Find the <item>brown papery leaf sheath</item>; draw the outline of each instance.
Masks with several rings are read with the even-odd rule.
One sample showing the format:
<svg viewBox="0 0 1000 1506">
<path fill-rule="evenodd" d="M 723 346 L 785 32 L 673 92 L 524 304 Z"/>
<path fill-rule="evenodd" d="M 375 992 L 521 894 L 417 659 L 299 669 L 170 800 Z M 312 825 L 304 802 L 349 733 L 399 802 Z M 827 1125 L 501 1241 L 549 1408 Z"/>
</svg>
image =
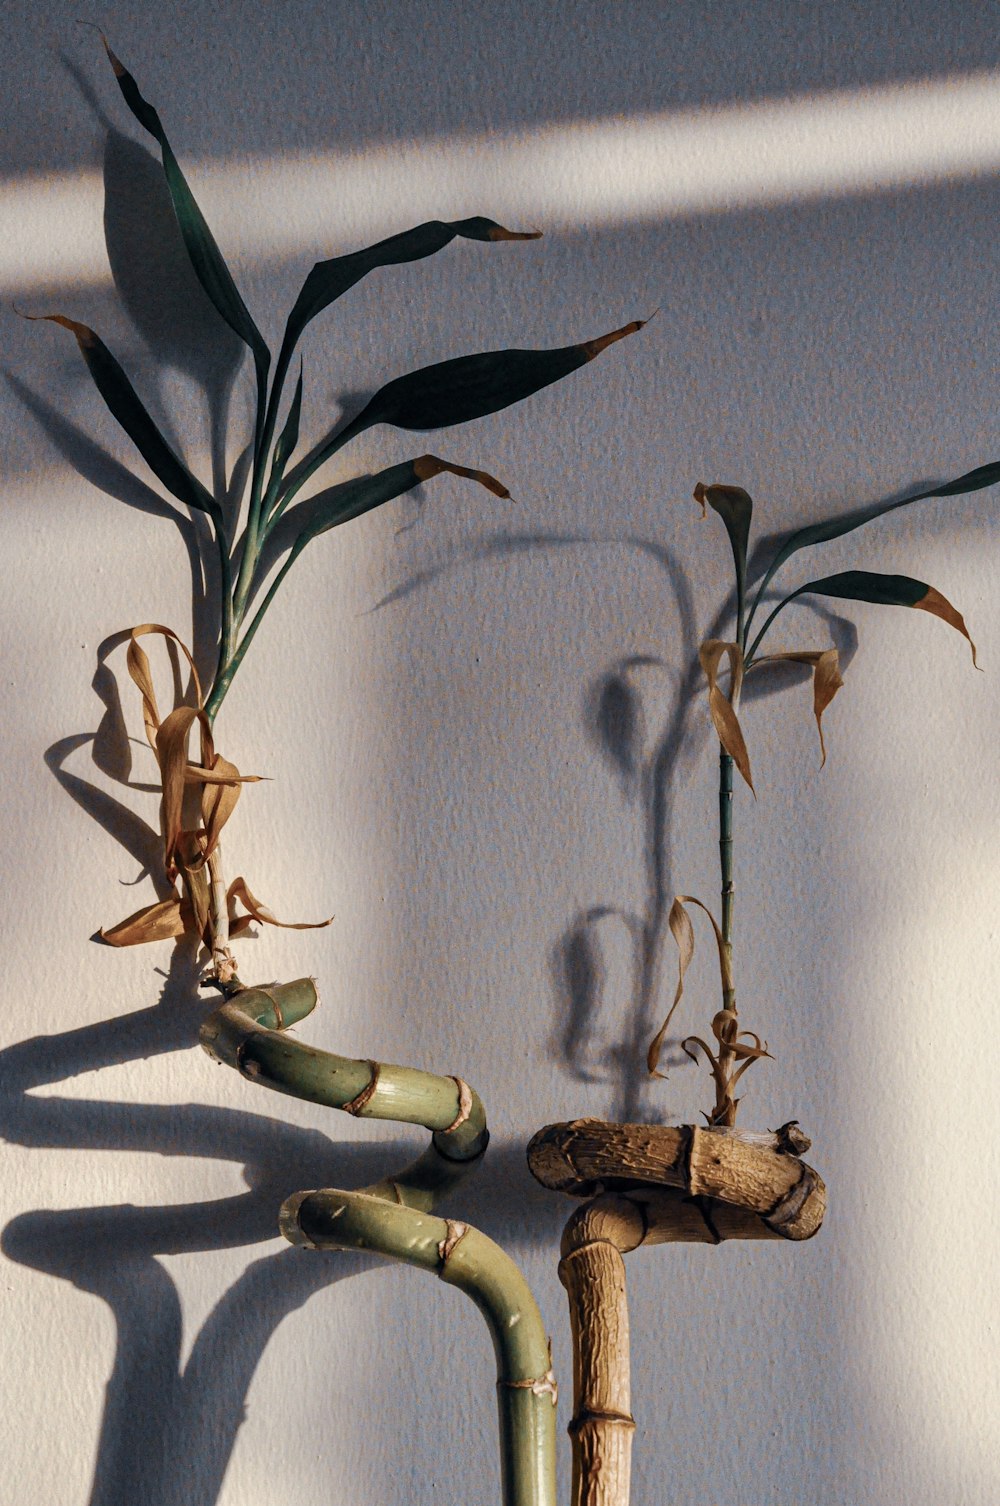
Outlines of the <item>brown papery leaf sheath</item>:
<svg viewBox="0 0 1000 1506">
<path fill-rule="evenodd" d="M 674 898 L 668 918 L 668 927 L 678 947 L 679 956 L 678 981 L 674 998 L 663 1025 L 650 1045 L 647 1055 L 647 1069 L 653 1077 L 665 1078 L 666 1074 L 659 1072 L 657 1068 L 667 1030 L 682 996 L 685 974 L 695 952 L 694 931 L 684 904 L 694 904 L 704 911 L 711 922 L 718 946 L 723 989 L 731 986 L 731 969 L 719 926 L 711 912 L 699 899 L 689 895 L 681 895 Z"/>
<path fill-rule="evenodd" d="M 699 659 L 708 682 L 710 711 L 717 735 L 725 752 L 732 757 L 737 768 L 751 790 L 755 794 L 747 751 L 743 735 L 732 701 L 737 701 L 743 677 L 743 655 L 738 643 L 719 640 L 708 640 L 699 649 Z M 718 684 L 719 669 L 723 656 L 728 656 L 732 675 L 731 699 L 726 697 Z"/>
<path fill-rule="evenodd" d="M 813 666 L 814 703 L 813 707 L 821 746 L 821 768 L 825 765 L 826 753 L 822 724 L 822 715 L 844 682 L 839 670 L 839 652 L 834 648 L 821 651 L 790 651 L 767 656 L 753 661 L 752 670 L 764 665 L 782 662 L 795 662 Z"/>
<path fill-rule="evenodd" d="M 131 946 L 197 932 L 208 943 L 209 913 L 202 873 L 237 802 L 242 784 L 259 781 L 260 776 L 243 776 L 234 764 L 216 752 L 210 724 L 204 712 L 201 686 L 192 655 L 178 635 L 162 625 L 149 623 L 131 629 L 127 660 L 129 673 L 141 694 L 146 735 L 159 765 L 163 795 L 162 814 L 165 872 L 173 884 L 183 869 L 192 898 L 178 894 L 139 910 L 100 935 L 110 946 Z M 161 720 L 149 660 L 138 639 L 145 635 L 158 635 L 177 643 L 190 665 L 196 705 L 180 705 Z M 253 919 L 266 924 L 303 929 L 329 925 L 329 920 L 313 923 L 284 923 L 253 896 L 242 877 L 230 884 L 226 903 L 240 898 L 250 915 L 232 918 L 231 935 L 245 932 Z M 184 829 L 182 813 L 185 787 L 201 785 L 201 830 Z M 195 721 L 200 729 L 200 762 L 196 764 L 188 758 L 188 739 Z"/>
</svg>

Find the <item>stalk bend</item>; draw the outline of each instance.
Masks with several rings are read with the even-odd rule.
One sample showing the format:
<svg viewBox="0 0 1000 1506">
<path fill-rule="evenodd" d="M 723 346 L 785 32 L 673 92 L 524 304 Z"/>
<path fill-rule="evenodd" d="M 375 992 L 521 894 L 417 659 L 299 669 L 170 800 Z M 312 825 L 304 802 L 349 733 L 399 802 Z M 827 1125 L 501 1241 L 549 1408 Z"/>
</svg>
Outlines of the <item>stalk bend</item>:
<svg viewBox="0 0 1000 1506">
<path fill-rule="evenodd" d="M 489 1143 L 484 1108 L 477 1094 L 458 1078 L 334 1055 L 282 1034 L 312 1011 L 319 999 L 314 980 L 301 979 L 291 983 L 241 989 L 213 1012 L 201 1028 L 201 1044 L 214 1059 L 232 1067 L 250 1082 L 355 1115 L 422 1125 L 433 1133 L 427 1150 L 401 1172 L 359 1192 L 325 1189 L 300 1192 L 286 1200 L 279 1214 L 280 1230 L 291 1243 L 310 1248 L 365 1250 L 393 1258 L 431 1273 L 470 1295 L 487 1322 L 496 1352 L 503 1506 L 555 1506 L 555 1411 L 557 1391 L 548 1343 L 535 1300 L 518 1268 L 495 1243 L 463 1222 L 433 1216 L 432 1210 L 475 1166 Z"/>
</svg>

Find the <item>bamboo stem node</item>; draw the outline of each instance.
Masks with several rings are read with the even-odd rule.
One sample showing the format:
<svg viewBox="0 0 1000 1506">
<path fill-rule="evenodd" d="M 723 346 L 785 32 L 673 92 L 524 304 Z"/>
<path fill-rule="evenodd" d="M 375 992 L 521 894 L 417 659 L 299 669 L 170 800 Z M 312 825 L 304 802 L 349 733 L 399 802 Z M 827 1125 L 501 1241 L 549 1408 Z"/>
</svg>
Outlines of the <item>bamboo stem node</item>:
<svg viewBox="0 0 1000 1506">
<path fill-rule="evenodd" d="M 370 1080 L 356 1096 L 341 1106 L 342 1110 L 356 1117 L 360 1115 L 375 1093 L 378 1083 L 381 1067 L 380 1063 L 369 1059 L 368 1064 L 371 1070 Z"/>
<path fill-rule="evenodd" d="M 438 1256 L 442 1273 L 456 1247 L 469 1230 L 469 1225 L 459 1220 L 446 1219 L 447 1234 L 437 1245 Z"/>
<path fill-rule="evenodd" d="M 533 1379 L 514 1380 L 501 1378 L 497 1380 L 497 1387 L 510 1390 L 527 1390 L 537 1396 L 549 1395 L 554 1409 L 558 1402 L 558 1383 L 552 1366 L 540 1377 Z"/>
<path fill-rule="evenodd" d="M 566 1429 L 571 1438 L 576 1436 L 589 1427 L 599 1424 L 603 1427 L 608 1425 L 622 1427 L 632 1433 L 636 1427 L 635 1419 L 630 1415 L 609 1411 L 602 1411 L 590 1409 L 584 1409 L 577 1412 Z"/>
<path fill-rule="evenodd" d="M 453 1075 L 452 1079 L 455 1083 L 458 1090 L 458 1111 L 452 1123 L 439 1133 L 443 1135 L 447 1135 L 458 1129 L 468 1118 L 472 1108 L 472 1092 L 468 1084 L 458 1076 Z"/>
</svg>

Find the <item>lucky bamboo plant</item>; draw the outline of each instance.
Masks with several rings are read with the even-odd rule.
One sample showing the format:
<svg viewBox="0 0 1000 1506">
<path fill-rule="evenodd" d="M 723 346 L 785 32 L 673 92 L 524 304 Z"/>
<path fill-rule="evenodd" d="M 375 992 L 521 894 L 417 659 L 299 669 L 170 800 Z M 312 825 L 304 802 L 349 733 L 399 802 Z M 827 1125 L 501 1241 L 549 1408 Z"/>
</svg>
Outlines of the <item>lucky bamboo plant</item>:
<svg viewBox="0 0 1000 1506">
<path fill-rule="evenodd" d="M 746 676 L 785 662 L 812 669 L 814 711 L 823 763 L 826 755 L 821 718 L 843 682 L 837 648 L 765 651 L 765 639 L 785 606 L 806 595 L 917 608 L 940 618 L 967 638 L 975 665 L 975 648 L 961 615 L 936 588 L 908 576 L 849 570 L 809 581 L 776 600 L 755 634 L 753 623 L 772 595 L 772 583 L 785 562 L 801 550 L 842 536 L 885 514 L 922 500 L 968 494 L 1000 482 L 1000 462 L 990 463 L 935 488 L 855 509 L 836 519 L 800 528 L 785 539 L 764 566 L 748 605 L 748 557 L 753 501 L 741 487 L 698 484 L 694 499 L 721 516 L 732 548 L 735 575 L 733 636 L 705 641 L 698 656 L 707 682 L 709 712 L 720 744 L 719 831 L 721 906 L 718 918 L 694 896 L 676 895 L 667 919 L 679 953 L 677 988 L 665 1019 L 647 1051 L 647 1071 L 656 1078 L 667 1033 L 682 996 L 685 974 L 694 952 L 694 932 L 686 905 L 695 904 L 708 915 L 717 944 L 722 990 L 721 1007 L 711 1019 L 710 1035 L 688 1035 L 679 1044 L 694 1061 L 700 1053 L 709 1063 L 715 1092 L 706 1126 L 614 1125 L 591 1119 L 544 1127 L 528 1146 L 529 1167 L 544 1186 L 590 1199 L 566 1224 L 559 1273 L 568 1293 L 574 1346 L 573 1506 L 626 1506 L 629 1494 L 631 1439 L 628 1316 L 623 1255 L 645 1243 L 692 1241 L 716 1244 L 730 1238 L 809 1238 L 818 1231 L 825 1211 L 825 1187 L 816 1172 L 799 1159 L 810 1143 L 794 1121 L 766 1134 L 736 1132 L 736 1085 L 752 1064 L 770 1053 L 758 1035 L 739 1027 L 733 959 L 733 767 L 753 791 L 749 758 L 738 712 Z M 719 684 L 723 661 L 729 665 L 728 689 Z"/>
<path fill-rule="evenodd" d="M 194 934 L 203 940 L 209 962 L 205 978 L 226 997 L 201 1029 L 208 1052 L 257 1084 L 355 1114 L 427 1126 L 432 1144 L 413 1166 L 363 1191 L 296 1194 L 281 1212 L 281 1227 L 292 1242 L 372 1250 L 417 1265 L 468 1291 L 487 1318 L 497 1352 L 503 1495 L 508 1506 L 555 1506 L 554 1412 L 556 1391 L 545 1334 L 535 1302 L 517 1268 L 495 1244 L 462 1222 L 431 1217 L 430 1210 L 477 1162 L 489 1140 L 481 1101 L 462 1079 L 334 1056 L 283 1034 L 318 1002 L 314 980 L 247 988 L 240 980 L 230 943 L 254 921 L 281 925 L 240 877 L 226 883 L 219 838 L 249 777 L 216 750 L 213 725 L 228 690 L 288 569 L 312 539 L 446 472 L 477 482 L 502 499 L 508 489 L 488 473 L 423 453 L 317 497 L 273 580 L 266 582 L 266 546 L 291 503 L 324 463 L 356 437 L 379 423 L 404 430 L 433 430 L 491 414 L 570 374 L 646 322 L 639 319 L 598 338 L 554 350 L 512 349 L 458 357 L 401 376 L 379 388 L 358 413 L 335 426 L 296 461 L 303 393 L 302 364 L 289 400 L 285 387 L 306 326 L 370 272 L 432 255 L 457 237 L 485 243 L 536 238 L 536 232 L 511 232 L 486 217 L 427 222 L 366 249 L 319 262 L 310 270 L 288 317 L 275 361 L 237 286 L 185 179 L 157 112 L 104 40 L 124 102 L 159 147 L 169 195 L 190 263 L 210 302 L 251 353 L 257 391 L 248 491 L 242 519 L 196 476 L 161 433 L 114 355 L 91 327 L 63 315 L 29 315 L 59 324 L 74 334 L 100 396 L 159 481 L 178 502 L 207 516 L 213 535 L 218 591 L 217 655 L 213 676 L 204 694 L 193 656 L 172 629 L 148 622 L 131 629 L 127 668 L 140 693 L 146 734 L 159 768 L 164 869 L 174 892 L 102 933 L 105 942 L 124 946 Z M 142 637 L 164 637 L 185 656 L 190 672 L 190 697 L 162 717 Z M 189 757 L 189 739 L 198 724 L 199 756 Z"/>
<path fill-rule="evenodd" d="M 510 496 L 506 486 L 486 472 L 423 453 L 321 495 L 267 588 L 264 548 L 290 503 L 323 465 L 355 438 L 378 424 L 421 432 L 461 424 L 498 411 L 569 375 L 645 323 L 640 319 L 590 341 L 550 350 L 511 349 L 459 357 L 411 372 L 381 386 L 357 414 L 324 434 L 296 463 L 303 392 L 302 365 L 281 424 L 286 384 L 301 337 L 309 323 L 374 269 L 423 259 L 458 237 L 486 243 L 536 239 L 540 232 L 515 232 L 481 216 L 454 222 L 429 221 L 363 250 L 319 262 L 311 269 L 289 314 L 272 373 L 272 354 L 246 305 L 179 166 L 157 112 L 102 36 L 122 96 L 134 116 L 160 147 L 167 187 L 190 263 L 216 311 L 252 354 L 256 401 L 248 502 L 241 536 L 224 498 L 213 494 L 170 446 L 152 419 L 121 366 L 93 328 L 63 315 L 28 315 L 59 324 L 75 335 L 91 376 L 106 405 L 163 486 L 182 504 L 207 516 L 213 533 L 220 607 L 215 674 L 204 696 L 192 656 L 172 631 L 150 623 L 132 629 L 127 666 L 141 693 L 146 731 L 162 777 L 165 866 L 171 882 L 181 881 L 184 892 L 143 909 L 102 934 L 107 943 L 123 946 L 196 932 L 211 950 L 210 978 L 224 989 L 240 986 L 229 947 L 230 938 L 252 920 L 278 924 L 239 878 L 227 887 L 222 876 L 219 837 L 244 784 L 255 780 L 216 752 L 212 730 L 218 711 L 276 593 L 295 560 L 316 536 L 391 501 L 443 472 L 476 481 L 498 498 Z M 189 660 L 195 704 L 178 707 L 161 721 L 147 657 L 137 639 L 151 632 L 174 640 Z M 185 826 L 185 791 L 201 787 L 201 826 Z M 200 727 L 200 758 L 192 762 L 186 754 L 194 723 Z M 238 899 L 248 910 L 238 921 L 229 912 Z"/>
</svg>

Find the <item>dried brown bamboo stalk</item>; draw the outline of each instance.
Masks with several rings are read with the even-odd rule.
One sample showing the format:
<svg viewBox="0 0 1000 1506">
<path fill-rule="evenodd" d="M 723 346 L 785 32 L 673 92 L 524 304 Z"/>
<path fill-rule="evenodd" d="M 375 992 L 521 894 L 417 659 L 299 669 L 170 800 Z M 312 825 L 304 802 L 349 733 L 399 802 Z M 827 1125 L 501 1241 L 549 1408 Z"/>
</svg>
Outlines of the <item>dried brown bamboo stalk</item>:
<svg viewBox="0 0 1000 1506">
<path fill-rule="evenodd" d="M 819 1175 L 798 1158 L 810 1141 L 792 1124 L 766 1136 L 685 1126 L 610 1125 L 595 1119 L 544 1127 L 528 1146 L 529 1165 L 536 1178 L 547 1187 L 591 1198 L 569 1220 L 563 1235 L 559 1276 L 568 1293 L 574 1357 L 574 1410 L 570 1427 L 573 1455 L 572 1506 L 628 1506 L 633 1422 L 631 1414 L 629 1328 L 624 1255 L 646 1244 L 693 1242 L 716 1244 L 728 1239 L 806 1239 L 819 1229 L 825 1209 L 825 1187 Z"/>
<path fill-rule="evenodd" d="M 543 1127 L 532 1139 L 527 1150 L 529 1168 L 542 1186 L 584 1197 L 600 1190 L 626 1191 L 645 1184 L 679 1189 L 689 1198 L 717 1200 L 756 1215 L 777 1236 L 795 1240 L 807 1239 L 819 1229 L 825 1212 L 825 1186 L 817 1173 L 798 1158 L 810 1143 L 794 1123 L 766 1135 L 699 1126 L 615 1125 L 591 1118 Z"/>
</svg>

